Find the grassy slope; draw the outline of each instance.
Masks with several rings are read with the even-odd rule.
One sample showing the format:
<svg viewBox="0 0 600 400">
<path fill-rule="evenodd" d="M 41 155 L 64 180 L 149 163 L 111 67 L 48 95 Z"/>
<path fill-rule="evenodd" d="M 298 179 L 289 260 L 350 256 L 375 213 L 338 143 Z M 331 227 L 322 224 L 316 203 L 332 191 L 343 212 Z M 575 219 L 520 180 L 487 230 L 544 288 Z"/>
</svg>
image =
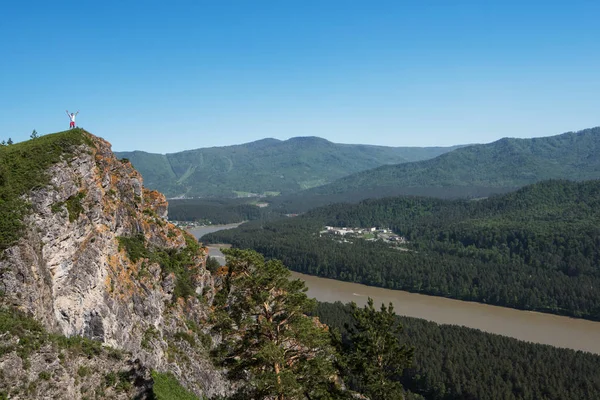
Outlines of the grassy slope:
<svg viewBox="0 0 600 400">
<path fill-rule="evenodd" d="M 600 126 L 578 132 L 571 132 L 556 136 L 531 139 L 515 139 L 505 138 L 490 144 L 469 146 L 425 161 L 382 167 L 348 176 L 328 185 L 306 191 L 303 195 L 326 195 L 369 190 L 375 192 L 379 188 L 430 188 L 434 187 L 443 188 L 462 187 L 513 188 L 548 179 L 567 179 L 580 180 L 600 178 Z"/>
<path fill-rule="evenodd" d="M 183 194 L 190 196 L 233 196 L 234 191 L 257 193 L 269 191 L 289 193 L 325 184 L 346 175 L 387 164 L 394 164 L 430 158 L 454 149 L 441 147 L 421 148 L 398 148 L 378 146 L 337 144 L 317 137 L 300 137 L 282 141 L 270 139 L 234 146 L 205 148 L 164 155 L 136 152 L 118 152 L 116 156 L 130 159 L 134 165 L 143 175 L 147 186 L 173 196 Z"/>
<path fill-rule="evenodd" d="M 83 144 L 91 144 L 84 131 L 80 128 L 43 136 L 32 140 L 7 146 L 0 146 L 0 251 L 5 249 L 18 239 L 22 225 L 21 221 L 27 210 L 27 205 L 22 198 L 23 195 L 36 188 L 46 185 L 49 179 L 45 172 L 48 167 L 64 158 L 68 158 L 75 146 Z"/>
<path fill-rule="evenodd" d="M 152 371 L 152 376 L 154 383 L 152 390 L 153 395 L 155 400 L 198 400 L 198 397 L 183 387 L 171 373 L 159 373 L 156 371 Z"/>
</svg>

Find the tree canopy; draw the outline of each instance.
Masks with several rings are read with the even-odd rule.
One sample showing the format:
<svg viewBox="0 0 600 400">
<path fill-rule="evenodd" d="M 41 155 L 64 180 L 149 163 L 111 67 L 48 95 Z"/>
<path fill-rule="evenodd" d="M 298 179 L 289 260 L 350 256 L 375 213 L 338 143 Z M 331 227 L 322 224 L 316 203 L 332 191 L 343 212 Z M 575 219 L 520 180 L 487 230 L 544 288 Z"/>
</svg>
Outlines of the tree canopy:
<svg viewBox="0 0 600 400">
<path fill-rule="evenodd" d="M 373 299 L 369 298 L 368 304 L 361 308 L 357 307 L 355 303 L 351 304 L 353 320 L 353 324 L 346 323 L 345 327 L 348 331 L 348 340 L 343 342 L 344 366 L 346 379 L 353 388 L 366 395 L 373 400 L 390 400 L 402 398 L 404 391 L 399 379 L 405 369 L 412 366 L 413 349 L 399 342 L 402 331 L 402 327 L 399 323 L 393 310 L 392 304 L 386 307 L 383 303 L 379 312 L 375 311 Z"/>
<path fill-rule="evenodd" d="M 224 250 L 227 260 L 227 267 L 223 274 L 221 290 L 216 302 L 215 321 L 215 331 L 221 335 L 222 341 L 214 354 L 221 364 L 229 368 L 230 377 L 236 379 L 247 379 L 247 383 L 240 387 L 237 394 L 237 398 L 318 399 L 340 398 L 341 394 L 332 377 L 336 374 L 333 364 L 335 354 L 327 327 L 314 318 L 309 317 L 305 314 L 314 308 L 316 301 L 306 298 L 304 281 L 289 279 L 290 272 L 280 261 L 272 260 L 265 262 L 262 256 L 252 251 L 231 249 Z"/>
</svg>

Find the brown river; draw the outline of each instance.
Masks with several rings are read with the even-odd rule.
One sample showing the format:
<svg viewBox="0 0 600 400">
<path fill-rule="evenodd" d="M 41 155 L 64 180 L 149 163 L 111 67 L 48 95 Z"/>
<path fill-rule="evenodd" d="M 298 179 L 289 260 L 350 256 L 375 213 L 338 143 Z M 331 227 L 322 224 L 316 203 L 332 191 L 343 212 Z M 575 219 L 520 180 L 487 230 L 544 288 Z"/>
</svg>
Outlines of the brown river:
<svg viewBox="0 0 600 400">
<path fill-rule="evenodd" d="M 353 301 L 360 305 L 366 304 L 368 297 L 373 298 L 378 307 L 382 303 L 393 303 L 396 314 L 425 319 L 437 323 L 460 325 L 531 342 L 585 351 L 600 354 L 600 322 L 596 322 L 542 313 L 524 311 L 483 304 L 380 288 L 323 278 L 292 272 L 293 277 L 305 281 L 308 288 L 308 296 L 324 302 L 340 301 L 344 303 Z M 189 230 L 198 238 L 209 232 L 236 227 L 238 223 L 229 225 L 201 227 Z M 223 264 L 225 259 L 217 246 L 209 248 L 211 256 L 215 257 Z"/>
</svg>

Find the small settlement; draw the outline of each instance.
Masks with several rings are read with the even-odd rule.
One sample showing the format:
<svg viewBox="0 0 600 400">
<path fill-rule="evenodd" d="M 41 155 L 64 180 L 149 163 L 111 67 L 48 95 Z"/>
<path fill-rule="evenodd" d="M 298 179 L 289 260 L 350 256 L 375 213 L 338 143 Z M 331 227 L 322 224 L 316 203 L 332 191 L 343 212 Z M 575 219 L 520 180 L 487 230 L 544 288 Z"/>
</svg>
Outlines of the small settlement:
<svg viewBox="0 0 600 400">
<path fill-rule="evenodd" d="M 176 226 L 185 230 L 188 229 L 198 228 L 199 227 L 206 226 L 207 224 L 202 222 L 196 221 L 182 221 L 170 220 L 169 222 L 173 223 Z"/>
<path fill-rule="evenodd" d="M 345 238 L 339 241 L 347 242 L 346 238 L 357 238 L 369 241 L 374 241 L 379 240 L 391 243 L 392 244 L 406 244 L 407 242 L 405 237 L 394 234 L 390 229 L 373 227 L 367 228 L 353 228 L 343 227 L 325 226 L 325 229 L 319 232 L 319 236 L 330 235 L 334 238 L 337 237 Z"/>
</svg>

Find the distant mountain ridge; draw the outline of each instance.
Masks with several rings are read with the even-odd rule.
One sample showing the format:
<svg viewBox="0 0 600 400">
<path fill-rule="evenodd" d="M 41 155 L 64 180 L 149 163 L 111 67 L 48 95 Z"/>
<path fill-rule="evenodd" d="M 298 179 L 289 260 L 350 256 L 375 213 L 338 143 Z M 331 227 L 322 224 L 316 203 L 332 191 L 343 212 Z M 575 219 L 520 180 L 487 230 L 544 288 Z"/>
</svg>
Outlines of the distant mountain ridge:
<svg viewBox="0 0 600 400">
<path fill-rule="evenodd" d="M 299 193 L 301 197 L 321 196 L 333 198 L 354 197 L 361 193 L 373 197 L 378 193 L 388 196 L 402 194 L 433 195 L 439 197 L 459 197 L 461 190 L 466 194 L 485 196 L 494 193 L 500 193 L 543 180 L 554 179 L 586 180 L 600 178 L 600 126 L 576 132 L 569 132 L 555 136 L 529 139 L 504 138 L 492 143 L 473 145 L 460 148 L 432 159 L 396 165 L 387 165 L 350 175 L 340 179 L 333 183 L 316 188 L 312 188 Z"/>
<path fill-rule="evenodd" d="M 335 144 L 321 137 L 293 137 L 285 141 L 269 138 L 245 144 L 221 147 L 202 148 L 164 155 L 139 151 L 125 152 L 115 152 L 118 158 L 128 158 L 142 175 L 147 186 L 160 191 L 171 197 L 179 196 L 198 197 L 232 197 L 253 194 L 278 193 L 291 193 L 329 183 L 347 175 L 385 165 L 402 163 L 428 159 L 453 150 L 461 146 L 443 147 L 393 147 L 353 144 Z"/>
</svg>

